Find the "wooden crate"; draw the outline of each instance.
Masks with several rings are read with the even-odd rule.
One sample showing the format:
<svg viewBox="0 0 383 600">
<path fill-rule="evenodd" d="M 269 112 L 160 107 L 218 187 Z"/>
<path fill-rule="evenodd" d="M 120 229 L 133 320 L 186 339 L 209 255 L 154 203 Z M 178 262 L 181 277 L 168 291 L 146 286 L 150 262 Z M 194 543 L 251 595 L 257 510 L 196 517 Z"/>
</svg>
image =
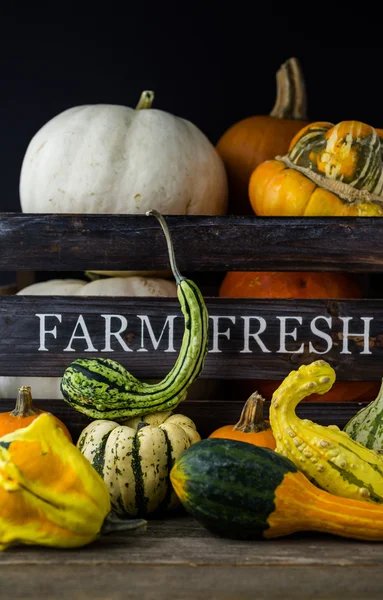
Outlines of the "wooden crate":
<svg viewBox="0 0 383 600">
<path fill-rule="evenodd" d="M 381 380 L 383 373 L 383 300 L 270 300 L 218 298 L 214 293 L 219 276 L 230 270 L 330 271 L 379 274 L 383 269 L 383 220 L 371 218 L 286 218 L 167 216 L 180 271 L 202 284 L 209 313 L 209 350 L 201 378 L 222 382 L 222 397 L 186 400 L 181 411 L 194 419 L 203 437 L 219 425 L 236 421 L 245 398 L 225 397 L 226 382 L 244 379 L 283 379 L 291 370 L 322 357 L 335 368 L 338 380 Z M 17 572 L 35 564 L 34 576 L 42 577 L 49 597 L 56 597 L 53 577 L 73 595 L 79 590 L 69 576 L 69 564 L 88 570 L 81 598 L 93 597 L 105 584 L 109 569 L 110 598 L 135 597 L 135 591 L 146 589 L 143 582 L 160 577 L 163 589 L 153 584 L 156 598 L 166 597 L 174 589 L 177 597 L 251 598 L 255 590 L 260 598 L 339 598 L 347 589 L 347 581 L 338 573 L 348 565 L 348 577 L 358 594 L 348 598 L 380 597 L 383 546 L 334 539 L 329 536 L 299 536 L 267 543 L 241 544 L 211 538 L 189 519 L 180 520 L 149 523 L 149 537 L 126 541 L 120 536 L 59 559 L 58 554 L 44 549 L 21 551 L 0 558 L 0 565 L 7 565 L 11 592 Z M 101 356 L 120 361 L 136 376 L 144 379 L 163 377 L 174 364 L 183 334 L 183 320 L 177 299 L 145 298 L 6 296 L 0 296 L 0 375 L 61 376 L 66 366 L 77 357 Z M 89 270 L 163 270 L 169 268 L 165 239 L 157 220 L 144 216 L 6 214 L 0 215 L 0 270 L 22 271 L 21 286 L 34 280 L 33 271 L 60 273 Z M 335 423 L 342 427 L 359 408 L 359 403 L 301 403 L 298 414 L 324 424 Z M 38 402 L 64 420 L 75 438 L 89 420 L 59 400 Z M 125 351 L 115 339 L 112 352 L 105 351 L 105 315 L 120 315 L 128 321 L 123 336 L 130 349 Z M 131 570 L 130 589 L 123 588 L 123 572 L 127 566 Z M 159 342 L 167 317 L 174 323 L 172 337 L 169 326 Z M 322 586 L 332 581 L 331 568 L 338 579 L 321 595 Z M 215 581 L 217 595 L 203 595 L 203 584 L 206 592 Z M 12 407 L 14 399 L 1 401 L 2 410 Z M 273 585 L 273 568 L 278 567 L 278 585 Z M 164 536 L 160 556 L 154 545 Z M 183 586 L 174 583 L 177 574 L 185 579 Z M 309 593 L 310 581 L 319 595 Z M 241 585 L 235 589 L 236 576 Z M 145 562 L 145 578 L 141 566 Z"/>
</svg>

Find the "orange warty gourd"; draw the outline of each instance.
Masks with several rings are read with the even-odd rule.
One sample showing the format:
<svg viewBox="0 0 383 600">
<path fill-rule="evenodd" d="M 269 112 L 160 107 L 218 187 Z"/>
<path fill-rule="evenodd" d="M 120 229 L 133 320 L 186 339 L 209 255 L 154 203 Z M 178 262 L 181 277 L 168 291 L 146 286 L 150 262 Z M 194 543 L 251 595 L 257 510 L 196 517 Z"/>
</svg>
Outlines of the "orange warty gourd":
<svg viewBox="0 0 383 600">
<path fill-rule="evenodd" d="M 263 410 L 264 400 L 258 392 L 253 392 L 244 405 L 239 421 L 236 425 L 227 425 L 218 429 L 211 434 L 208 438 L 220 438 L 237 440 L 260 446 L 269 448 L 273 450 L 276 448 L 276 442 L 268 420 L 264 420 L 264 412 Z"/>
<path fill-rule="evenodd" d="M 383 216 L 383 169 L 382 150 L 383 132 L 359 121 L 343 121 L 336 125 L 326 122 L 315 122 L 303 128 L 291 141 L 288 153 L 284 156 L 277 156 L 272 160 L 267 160 L 258 165 L 251 175 L 249 186 L 249 197 L 254 212 L 259 216 Z"/>
<path fill-rule="evenodd" d="M 33 405 L 31 390 L 31 386 L 23 386 L 19 388 L 15 408 L 13 411 L 0 413 L 0 437 L 17 430 L 28 426 L 40 415 L 47 412 L 38 408 Z M 53 415 L 52 415 L 60 428 L 62 429 L 69 440 L 73 441 L 69 431 L 63 422 Z"/>
<path fill-rule="evenodd" d="M 307 124 L 305 86 L 299 62 L 296 58 L 291 58 L 281 65 L 276 75 L 277 85 L 277 98 L 273 109 L 269 115 L 259 115 L 246 118 L 232 125 L 221 137 L 216 146 L 217 151 L 225 164 L 229 186 L 229 202 L 228 213 L 233 214 L 253 214 L 248 193 L 249 181 L 252 173 L 257 165 L 280 154 L 285 154 L 288 150 L 291 139 L 303 126 Z"/>
<path fill-rule="evenodd" d="M 313 272 L 228 272 L 223 279 L 219 292 L 219 297 L 241 298 L 363 298 L 363 292 L 361 287 L 348 273 Z M 303 401 L 307 402 L 317 402 L 370 401 L 376 397 L 380 387 L 380 381 L 336 381 L 331 389 L 323 397 L 313 394 Z M 243 380 L 235 382 L 233 391 L 237 394 L 249 395 L 256 388 L 268 401 L 282 381 L 268 380 Z"/>
</svg>

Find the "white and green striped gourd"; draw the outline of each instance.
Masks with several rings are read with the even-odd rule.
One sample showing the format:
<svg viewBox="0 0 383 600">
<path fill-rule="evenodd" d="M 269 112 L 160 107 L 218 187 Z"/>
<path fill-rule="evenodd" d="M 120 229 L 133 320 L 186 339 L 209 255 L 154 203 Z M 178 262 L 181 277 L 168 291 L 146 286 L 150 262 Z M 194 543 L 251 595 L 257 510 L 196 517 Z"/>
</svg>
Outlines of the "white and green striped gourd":
<svg viewBox="0 0 383 600">
<path fill-rule="evenodd" d="M 167 511 L 179 506 L 179 501 L 173 490 L 169 477 L 171 469 L 176 459 L 192 444 L 201 439 L 192 420 L 182 414 L 173 414 L 169 410 L 141 417 L 137 417 L 120 424 L 114 421 L 102 420 L 93 421 L 81 433 L 77 443 L 78 448 L 102 477 L 109 488 L 112 507 L 120 515 L 145 515 Z"/>
</svg>

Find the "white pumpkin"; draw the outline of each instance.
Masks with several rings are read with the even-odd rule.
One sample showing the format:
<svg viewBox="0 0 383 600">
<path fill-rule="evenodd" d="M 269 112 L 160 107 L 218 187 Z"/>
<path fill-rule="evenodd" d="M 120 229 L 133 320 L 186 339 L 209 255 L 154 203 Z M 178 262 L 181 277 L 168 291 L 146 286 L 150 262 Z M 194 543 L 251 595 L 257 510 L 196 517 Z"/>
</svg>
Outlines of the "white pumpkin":
<svg viewBox="0 0 383 600">
<path fill-rule="evenodd" d="M 47 122 L 32 138 L 25 153 L 20 174 L 20 200 L 23 213 L 87 213 L 142 214 L 153 208 L 165 214 L 225 214 L 227 209 L 228 189 L 225 167 L 214 146 L 202 132 L 191 122 L 164 111 L 150 108 L 154 96 L 152 92 L 144 92 L 136 109 L 124 106 L 104 104 L 78 106 L 67 109 Z"/>
<path fill-rule="evenodd" d="M 30 285 L 17 292 L 18 295 L 54 295 L 67 296 L 71 295 L 90 296 L 126 296 L 141 297 L 145 296 L 166 297 L 177 297 L 177 287 L 175 281 L 152 277 L 132 276 L 130 277 L 113 277 L 96 280 L 90 282 L 77 279 L 56 279 L 35 283 Z"/>
</svg>

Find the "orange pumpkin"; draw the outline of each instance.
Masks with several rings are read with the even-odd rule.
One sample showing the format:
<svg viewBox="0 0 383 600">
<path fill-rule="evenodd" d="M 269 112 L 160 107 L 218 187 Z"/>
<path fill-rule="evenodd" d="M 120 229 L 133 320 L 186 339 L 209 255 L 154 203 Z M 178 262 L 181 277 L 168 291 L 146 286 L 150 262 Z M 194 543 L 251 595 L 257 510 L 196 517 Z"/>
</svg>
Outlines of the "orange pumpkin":
<svg viewBox="0 0 383 600">
<path fill-rule="evenodd" d="M 221 438 L 237 440 L 247 442 L 254 445 L 266 447 L 275 450 L 276 444 L 269 421 L 264 420 L 263 406 L 264 400 L 258 392 L 253 392 L 246 402 L 242 410 L 240 418 L 237 424 L 223 426 L 212 433 L 208 438 Z"/>
<path fill-rule="evenodd" d="M 363 298 L 363 292 L 361 287 L 351 275 L 344 273 L 314 272 L 228 272 L 222 282 L 219 292 L 219 297 L 245 298 Z M 336 381 L 330 391 L 324 396 L 312 395 L 304 400 L 309 402 L 320 401 L 332 402 L 355 401 L 370 401 L 376 397 L 380 387 L 380 381 L 360 381 L 356 382 Z M 234 382 L 232 391 L 231 385 L 227 383 L 227 391 L 229 395 L 240 393 L 246 396 L 255 388 L 267 399 L 271 399 L 273 393 L 282 381 L 266 380 L 242 380 Z"/>
<path fill-rule="evenodd" d="M 344 121 L 335 125 L 325 122 L 318 122 L 305 126 L 291 141 L 289 151 L 286 155 L 262 162 L 252 173 L 249 184 L 249 197 L 254 212 L 261 216 L 383 216 L 383 188 L 382 131 L 358 121 Z"/>
<path fill-rule="evenodd" d="M 277 73 L 277 96 L 274 108 L 268 116 L 264 115 L 251 116 L 240 121 L 231 126 L 221 137 L 217 143 L 216 148 L 226 167 L 229 187 L 229 203 L 228 212 L 232 214 L 253 214 L 249 200 L 248 191 L 250 176 L 257 165 L 280 154 L 285 154 L 288 150 L 291 139 L 307 122 L 305 88 L 304 82 L 299 63 L 296 58 L 291 58 L 282 65 Z"/>
<path fill-rule="evenodd" d="M 228 272 L 222 281 L 219 292 L 219 297 L 244 298 L 363 298 L 362 290 L 351 275 L 344 273 L 320 272 L 268 272 Z"/>
<path fill-rule="evenodd" d="M 19 388 L 15 409 L 11 412 L 6 412 L 0 413 L 0 437 L 19 429 L 26 427 L 42 413 L 46 412 L 34 406 L 33 404 L 30 386 L 23 386 Z M 62 429 L 69 440 L 73 441 L 71 436 L 66 426 L 56 416 L 54 418 L 61 429 Z"/>
</svg>

